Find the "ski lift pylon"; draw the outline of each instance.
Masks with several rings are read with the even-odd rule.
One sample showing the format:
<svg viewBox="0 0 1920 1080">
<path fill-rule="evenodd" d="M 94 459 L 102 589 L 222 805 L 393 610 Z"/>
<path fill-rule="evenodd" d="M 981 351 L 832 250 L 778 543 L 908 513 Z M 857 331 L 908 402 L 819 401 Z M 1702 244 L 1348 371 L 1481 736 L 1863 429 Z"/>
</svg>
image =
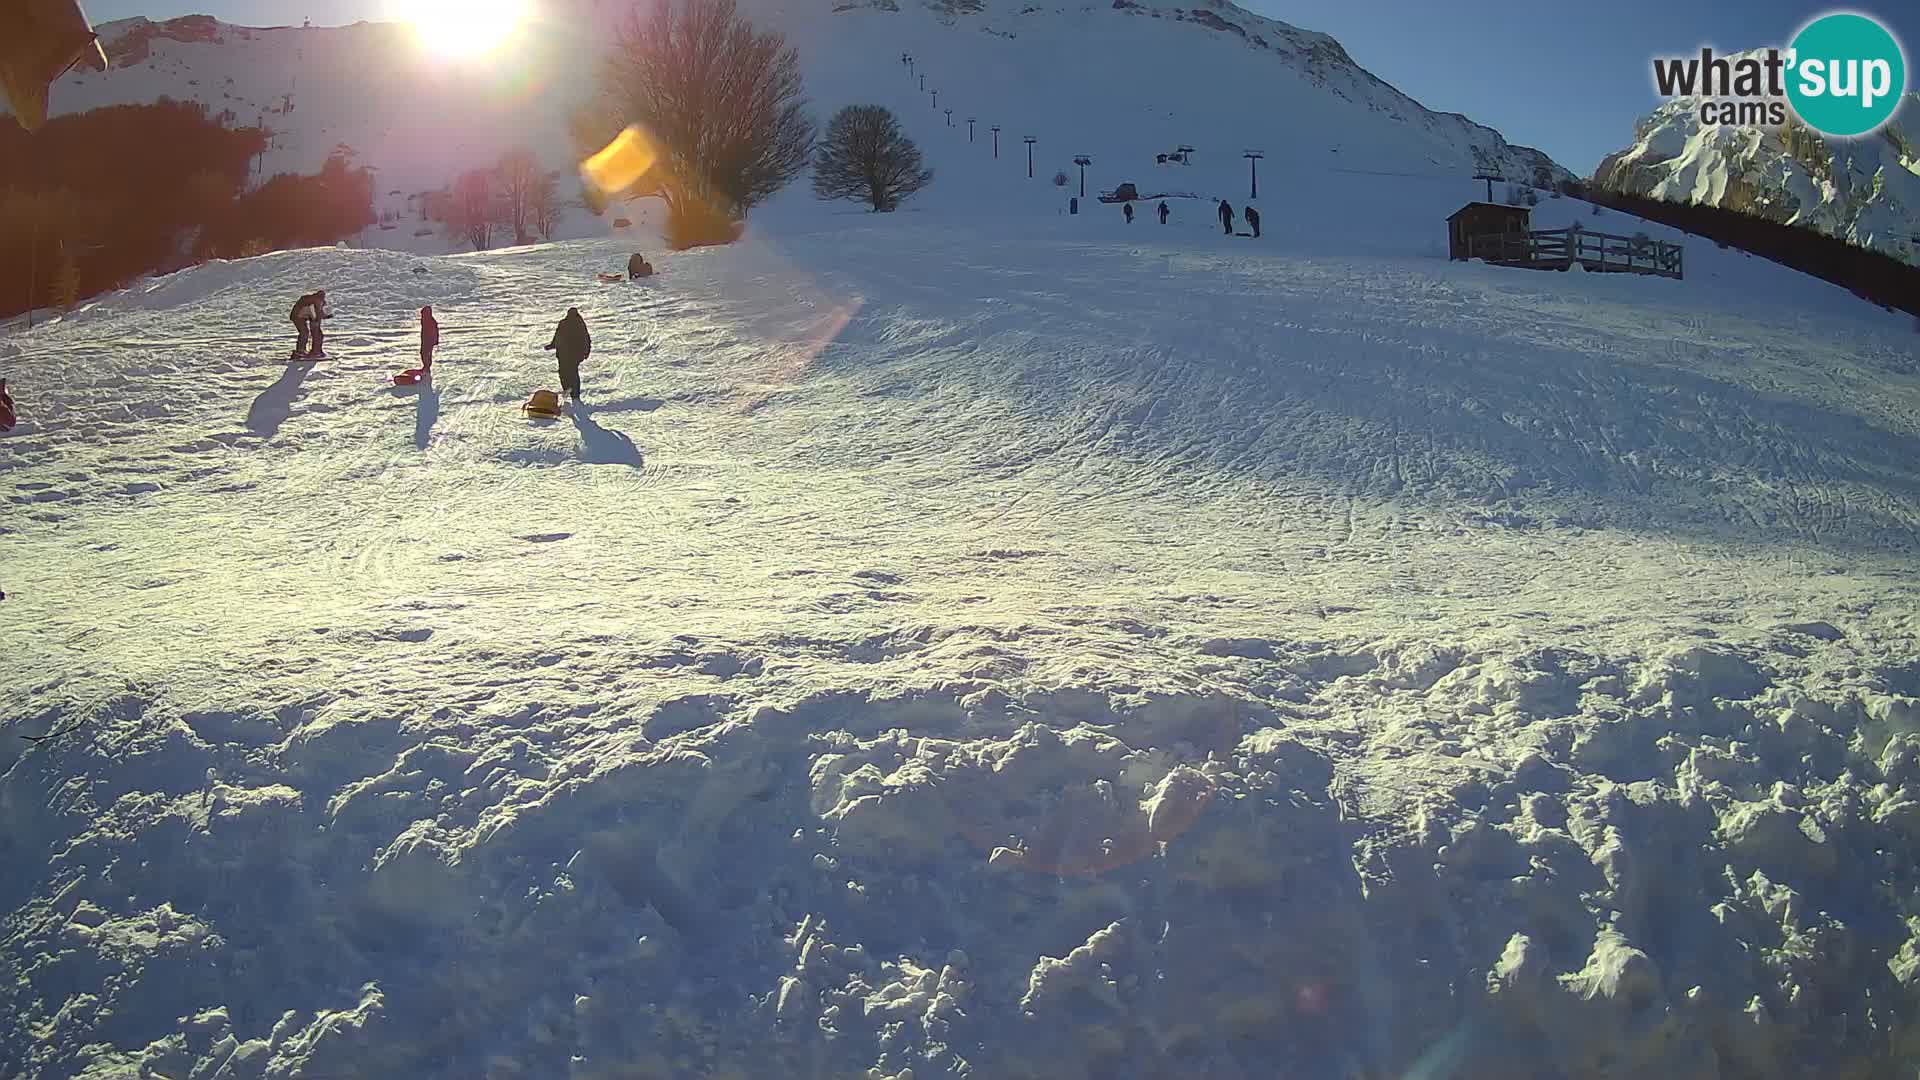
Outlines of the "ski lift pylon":
<svg viewBox="0 0 1920 1080">
<path fill-rule="evenodd" d="M 38 130 L 47 120 L 49 86 L 79 63 L 104 72 L 109 62 L 78 0 L 17 0 L 0 7 L 0 86 L 16 119 L 29 132 Z"/>
</svg>

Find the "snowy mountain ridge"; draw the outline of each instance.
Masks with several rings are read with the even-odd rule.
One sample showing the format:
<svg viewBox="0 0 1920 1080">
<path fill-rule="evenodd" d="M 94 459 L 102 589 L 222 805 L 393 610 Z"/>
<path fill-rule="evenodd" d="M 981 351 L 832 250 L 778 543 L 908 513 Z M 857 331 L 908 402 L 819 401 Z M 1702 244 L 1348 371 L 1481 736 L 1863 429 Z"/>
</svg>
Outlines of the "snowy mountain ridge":
<svg viewBox="0 0 1920 1080">
<path fill-rule="evenodd" d="M 1460 115 L 1430 111 L 1356 64 L 1336 40 L 1218 2 L 1188 7 L 1118 0 L 1109 7 L 996 4 L 983 0 L 936 0 L 921 7 L 884 0 L 786 5 L 777 0 L 754 0 L 742 8 L 755 22 L 782 30 L 799 49 L 817 114 L 875 97 L 877 87 L 905 84 L 900 54 L 912 52 L 927 71 L 973 73 L 977 85 L 953 88 L 946 100 L 986 122 L 1023 118 L 1048 151 L 1064 158 L 1098 149 L 1144 163 L 1182 143 L 1193 145 L 1226 192 L 1245 175 L 1242 149 L 1260 147 L 1274 157 L 1431 175 L 1498 169 L 1512 178 L 1546 183 L 1572 176 L 1550 159 Z M 125 19 L 99 27 L 113 65 L 106 74 L 74 73 L 53 88 L 55 114 L 166 97 L 197 101 L 241 124 L 263 123 L 276 133 L 261 173 L 312 170 L 341 142 L 381 172 L 381 187 L 436 188 L 461 169 L 484 163 L 511 145 L 527 144 L 553 167 L 572 161 L 565 118 L 587 93 L 597 53 L 626 4 L 583 0 L 570 6 L 552 5 L 500 57 L 460 63 L 426 55 L 405 24 L 367 22 L 340 27 L 243 28 L 198 15 L 169 20 Z M 1059 143 L 1070 131 L 1098 146 Z M 1106 132 L 1100 113 L 1119 121 Z"/>
<path fill-rule="evenodd" d="M 1634 144 L 1601 160 L 1593 179 L 1601 187 L 1647 197 L 1716 206 L 1812 229 L 1920 266 L 1920 108 L 1920 94 L 1912 94 L 1881 132 L 1859 139 L 1828 138 L 1794 121 L 1778 129 L 1701 124 L 1698 96 L 1671 99 L 1636 123 Z"/>
</svg>

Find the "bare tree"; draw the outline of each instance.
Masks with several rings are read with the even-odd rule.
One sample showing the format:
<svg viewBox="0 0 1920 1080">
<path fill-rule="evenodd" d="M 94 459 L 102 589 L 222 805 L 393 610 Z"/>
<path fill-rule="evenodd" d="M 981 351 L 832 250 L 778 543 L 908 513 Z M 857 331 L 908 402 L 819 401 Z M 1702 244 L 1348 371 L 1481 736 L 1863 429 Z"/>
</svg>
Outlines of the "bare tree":
<svg viewBox="0 0 1920 1080">
<path fill-rule="evenodd" d="M 516 246 L 531 243 L 532 205 L 533 189 L 545 175 L 536 157 L 526 149 L 515 149 L 504 154 L 495 167 L 496 179 L 505 223 L 512 228 Z"/>
<path fill-rule="evenodd" d="M 572 125 L 583 152 L 596 151 L 631 121 L 649 134 L 660 157 L 636 194 L 657 193 L 667 202 L 669 238 L 694 243 L 730 240 L 746 211 L 786 185 L 807 166 L 815 129 L 807 115 L 798 55 L 778 32 L 760 32 L 737 11 L 735 0 L 662 0 L 657 4 L 636 2 L 616 29 L 615 47 L 604 62 L 595 95 Z"/>
<path fill-rule="evenodd" d="M 558 195 L 558 173 L 543 172 L 536 177 L 528 192 L 528 209 L 531 222 L 543 240 L 552 240 L 560 222 L 563 208 Z"/>
<path fill-rule="evenodd" d="M 486 250 L 491 247 L 498 210 L 496 206 L 492 182 L 488 169 L 473 169 L 461 174 L 455 181 L 447 208 L 447 219 L 450 229 L 457 235 L 464 236 L 475 250 Z"/>
<path fill-rule="evenodd" d="M 902 200 L 927 186 L 933 178 L 932 170 L 922 168 L 922 156 L 913 142 L 903 134 L 893 113 L 879 105 L 842 107 L 832 119 L 816 155 L 813 187 L 821 199 L 857 199 L 867 201 L 875 212 L 894 211 Z"/>
</svg>

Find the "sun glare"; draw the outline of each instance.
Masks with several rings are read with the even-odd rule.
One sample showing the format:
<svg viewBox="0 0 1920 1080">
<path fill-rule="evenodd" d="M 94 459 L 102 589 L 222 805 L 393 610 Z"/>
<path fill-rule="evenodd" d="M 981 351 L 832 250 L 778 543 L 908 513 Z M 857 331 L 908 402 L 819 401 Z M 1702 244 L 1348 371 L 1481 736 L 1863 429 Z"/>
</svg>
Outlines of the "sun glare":
<svg viewBox="0 0 1920 1080">
<path fill-rule="evenodd" d="M 450 57 L 475 57 L 490 53 L 514 34 L 526 16 L 524 0 L 411 0 L 407 4 L 407 17 L 425 47 L 435 54 Z"/>
</svg>

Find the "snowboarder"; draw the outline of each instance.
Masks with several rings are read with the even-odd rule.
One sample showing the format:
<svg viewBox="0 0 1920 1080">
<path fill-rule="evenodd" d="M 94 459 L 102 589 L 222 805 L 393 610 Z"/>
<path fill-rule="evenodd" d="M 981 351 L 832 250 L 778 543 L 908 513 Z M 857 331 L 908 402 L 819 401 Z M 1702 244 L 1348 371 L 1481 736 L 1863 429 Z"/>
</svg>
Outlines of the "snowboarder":
<svg viewBox="0 0 1920 1080">
<path fill-rule="evenodd" d="M 627 268 L 629 280 L 651 276 L 655 269 L 638 252 L 630 256 Z"/>
<path fill-rule="evenodd" d="M 324 358 L 321 320 L 332 316 L 326 307 L 326 294 L 323 289 L 313 293 L 301 296 L 292 307 L 290 317 L 298 332 L 297 342 L 291 358 L 295 360 Z"/>
<path fill-rule="evenodd" d="M 1131 224 L 1134 218 L 1134 211 L 1130 202 L 1123 205 L 1123 213 L 1126 223 Z"/>
<path fill-rule="evenodd" d="M 1234 211 L 1230 205 L 1223 199 L 1219 202 L 1218 213 L 1225 234 L 1232 235 L 1234 231 L 1233 224 Z"/>
<path fill-rule="evenodd" d="M 420 329 L 420 347 L 421 367 L 422 373 L 430 371 L 433 352 L 439 341 L 439 330 L 437 321 L 430 306 L 423 306 L 419 311 Z"/>
<path fill-rule="evenodd" d="M 0 379 L 0 432 L 11 431 L 16 424 L 17 420 L 17 413 L 13 400 L 7 392 L 5 379 Z"/>
<path fill-rule="evenodd" d="M 1158 205 L 1157 210 L 1160 222 L 1163 226 L 1167 224 L 1170 213 L 1168 205 L 1165 201 L 1161 201 Z"/>
<path fill-rule="evenodd" d="M 1250 205 L 1244 210 L 1244 216 L 1254 238 L 1259 238 L 1261 234 L 1260 229 L 1260 216 L 1257 208 Z"/>
<path fill-rule="evenodd" d="M 563 389 L 576 404 L 581 400 L 579 364 L 590 356 L 591 340 L 587 325 L 576 307 L 571 307 L 558 325 L 552 339 L 545 349 L 556 352 L 560 381 Z"/>
</svg>

